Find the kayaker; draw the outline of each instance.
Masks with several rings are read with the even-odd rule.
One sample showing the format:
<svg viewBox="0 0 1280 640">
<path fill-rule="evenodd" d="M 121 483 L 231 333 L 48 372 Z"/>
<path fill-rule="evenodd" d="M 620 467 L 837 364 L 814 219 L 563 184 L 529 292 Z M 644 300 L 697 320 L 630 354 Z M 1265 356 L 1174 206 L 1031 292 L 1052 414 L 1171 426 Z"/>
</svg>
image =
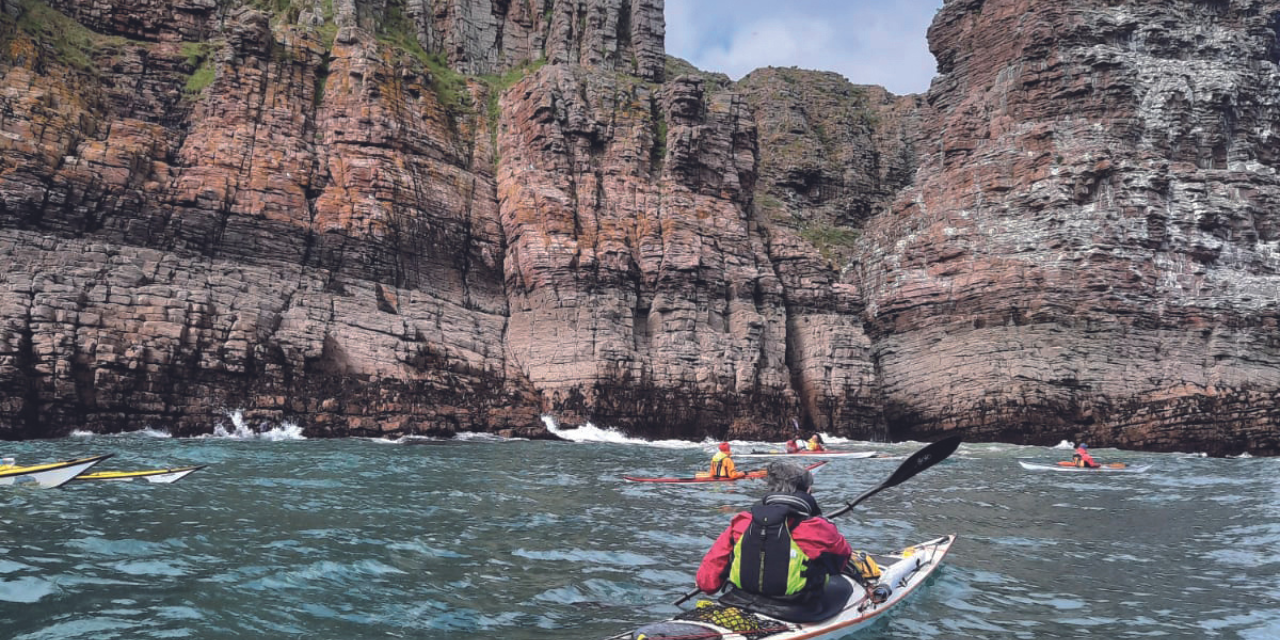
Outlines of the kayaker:
<svg viewBox="0 0 1280 640">
<path fill-rule="evenodd" d="M 853 553 L 849 544 L 832 523 L 821 516 L 821 509 L 811 494 L 813 477 L 809 471 L 791 461 L 775 460 L 767 466 L 767 494 L 749 510 L 736 514 L 703 558 L 696 577 L 697 587 L 710 595 L 727 586 L 726 598 L 735 595 L 745 597 L 757 605 L 763 600 L 787 608 L 803 608 L 819 600 L 830 576 L 838 575 Z"/>
<path fill-rule="evenodd" d="M 793 454 L 798 452 L 802 449 L 795 440 L 788 439 L 785 444 L 786 453 Z"/>
<path fill-rule="evenodd" d="M 1078 467 L 1096 468 L 1102 466 L 1089 455 L 1087 444 L 1079 442 L 1072 457 L 1074 465 Z"/>
<path fill-rule="evenodd" d="M 717 453 L 713 457 L 710 464 L 710 475 L 714 478 L 739 478 L 744 477 L 746 473 L 736 470 L 736 465 L 731 456 L 731 449 L 729 443 L 723 442 L 719 444 Z"/>
<path fill-rule="evenodd" d="M 826 449 L 819 434 L 815 432 L 807 443 L 807 449 L 810 451 L 826 451 Z"/>
<path fill-rule="evenodd" d="M 0 459 L 0 470 L 10 468 L 16 466 L 16 459 L 12 457 L 4 457 Z"/>
</svg>

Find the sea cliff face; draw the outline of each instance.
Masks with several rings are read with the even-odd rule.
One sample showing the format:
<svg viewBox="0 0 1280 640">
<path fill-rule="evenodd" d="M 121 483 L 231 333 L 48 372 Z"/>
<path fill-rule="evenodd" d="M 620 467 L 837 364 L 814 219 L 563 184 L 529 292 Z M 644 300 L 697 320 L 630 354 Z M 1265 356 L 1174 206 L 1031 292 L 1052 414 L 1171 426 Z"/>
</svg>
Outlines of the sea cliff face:
<svg viewBox="0 0 1280 640">
<path fill-rule="evenodd" d="M 825 73 L 765 68 L 735 83 L 663 56 L 662 0 L 417 0 L 280 2 L 0 0 L 0 320 L 0 438 L 159 427 L 195 434 L 232 409 L 254 422 L 294 421 L 316 436 L 492 431 L 545 436 L 540 416 L 612 426 L 649 437 L 781 437 L 793 426 L 860 438 L 928 438 L 958 430 L 974 439 L 1053 444 L 1064 438 L 1142 449 L 1275 454 L 1280 370 L 1276 124 L 1277 3 L 1170 0 L 1155 3 L 947 1 L 928 35 L 940 69 L 928 95 L 899 97 Z"/>
<path fill-rule="evenodd" d="M 940 70 L 927 96 L 932 114 L 922 119 L 917 180 L 897 196 L 891 212 L 868 221 L 858 249 L 857 279 L 863 291 L 890 431 L 914 438 L 958 428 L 973 437 L 1051 444 L 1063 435 L 1124 447 L 1216 453 L 1278 452 L 1280 255 L 1280 184 L 1277 180 L 1278 68 L 1277 29 L 1280 6 L 1274 2 L 1034 2 L 957 0 L 945 4 L 928 34 Z"/>
</svg>

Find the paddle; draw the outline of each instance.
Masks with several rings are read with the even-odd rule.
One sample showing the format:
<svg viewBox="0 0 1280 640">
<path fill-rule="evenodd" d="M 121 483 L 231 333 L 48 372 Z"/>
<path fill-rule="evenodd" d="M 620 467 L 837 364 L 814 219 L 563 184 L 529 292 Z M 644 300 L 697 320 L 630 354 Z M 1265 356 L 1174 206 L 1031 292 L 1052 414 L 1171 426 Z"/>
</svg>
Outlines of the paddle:
<svg viewBox="0 0 1280 640">
<path fill-rule="evenodd" d="M 883 490 L 897 485 L 950 456 L 962 442 L 962 436 L 954 435 L 926 446 L 913 454 L 899 466 L 891 476 L 879 485 L 868 490 L 860 495 L 844 507 L 827 515 L 828 519 L 836 517 L 850 510 L 862 501 Z"/>
<path fill-rule="evenodd" d="M 926 446 L 910 456 L 898 467 L 890 477 L 878 485 L 862 493 L 844 507 L 826 516 L 830 520 L 850 510 L 862 501 L 883 490 L 898 485 L 950 456 L 962 442 L 961 435 L 953 435 Z M 700 589 L 694 589 L 675 602 L 673 606 L 678 606 L 701 591 Z"/>
</svg>

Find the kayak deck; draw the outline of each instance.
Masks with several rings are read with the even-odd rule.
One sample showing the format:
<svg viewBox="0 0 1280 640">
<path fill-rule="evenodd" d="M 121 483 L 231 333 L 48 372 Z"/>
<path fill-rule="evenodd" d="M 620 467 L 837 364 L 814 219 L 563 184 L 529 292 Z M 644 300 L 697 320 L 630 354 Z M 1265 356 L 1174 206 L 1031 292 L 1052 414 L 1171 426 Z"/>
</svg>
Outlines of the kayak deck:
<svg viewBox="0 0 1280 640">
<path fill-rule="evenodd" d="M 29 466 L 12 466 L 0 467 L 0 486 L 13 485 L 23 483 L 34 483 L 43 488 L 55 488 L 64 484 L 103 460 L 109 458 L 112 454 L 104 455 Z"/>
<path fill-rule="evenodd" d="M 130 471 L 107 471 L 82 474 L 74 478 L 75 481 L 131 481 L 135 479 L 143 479 L 150 483 L 167 484 L 175 482 L 198 470 L 205 468 L 208 465 L 198 465 L 178 468 Z"/>
<path fill-rule="evenodd" d="M 1119 467 L 1105 464 L 1100 467 L 1077 467 L 1072 465 L 1032 463 L 1019 460 L 1022 469 L 1040 471 L 1081 472 L 1087 473 L 1106 472 L 1137 473 L 1142 473 L 1148 470 L 1152 465 L 1126 466 Z"/>
<path fill-rule="evenodd" d="M 802 451 L 793 453 L 781 452 L 761 452 L 755 451 L 745 454 L 738 454 L 733 457 L 737 458 L 763 458 L 786 457 L 836 457 L 854 459 L 874 458 L 877 454 L 877 451 Z"/>
<path fill-rule="evenodd" d="M 841 608 L 829 618 L 815 622 L 801 623 L 788 622 L 759 613 L 704 600 L 694 609 L 672 619 L 643 626 L 634 631 L 612 636 L 605 640 L 634 640 L 638 638 L 649 640 L 726 640 L 742 638 L 777 640 L 808 640 L 833 639 L 869 625 L 905 599 L 937 569 L 955 541 L 955 534 L 914 545 L 895 554 L 873 556 L 881 563 L 881 575 L 877 587 L 888 587 L 888 597 L 879 602 L 872 601 L 864 587 L 848 576 L 833 578 L 847 581 L 852 587 L 852 594 Z"/>
<path fill-rule="evenodd" d="M 742 480 L 759 479 L 766 476 L 766 470 L 761 469 L 748 472 L 744 477 L 732 478 L 714 478 L 705 472 L 691 478 L 687 477 L 683 478 L 672 477 L 668 478 L 656 477 L 652 478 L 623 475 L 624 480 L 635 482 L 664 483 L 701 483 L 724 482 L 734 482 Z M 824 460 L 807 465 L 805 469 L 811 471 L 830 462 Z"/>
</svg>

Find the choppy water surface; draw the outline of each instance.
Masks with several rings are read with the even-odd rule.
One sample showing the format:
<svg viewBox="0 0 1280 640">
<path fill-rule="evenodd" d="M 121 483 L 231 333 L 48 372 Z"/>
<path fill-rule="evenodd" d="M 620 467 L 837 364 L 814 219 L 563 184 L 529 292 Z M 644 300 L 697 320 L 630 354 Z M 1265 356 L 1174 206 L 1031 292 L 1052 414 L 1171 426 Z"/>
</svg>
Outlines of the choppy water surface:
<svg viewBox="0 0 1280 640">
<path fill-rule="evenodd" d="M 0 487 L 0 636 L 17 640 L 115 639 L 372 638 L 600 638 L 679 611 L 669 604 L 690 588 L 698 560 L 733 512 L 749 505 L 761 486 L 650 485 L 623 482 L 619 474 L 689 475 L 709 459 L 709 444 L 608 442 L 581 430 L 577 443 L 473 440 L 413 445 L 364 440 L 167 439 L 143 434 L 7 444 L 2 452 L 26 464 L 108 452 L 116 454 L 98 470 L 210 464 L 178 484 L 81 483 L 54 490 Z M 1023 471 L 1016 459 L 1051 460 L 1069 455 L 1060 449 L 965 444 L 952 459 L 872 498 L 836 522 L 858 549 L 887 551 L 950 532 L 960 537 L 934 581 L 885 622 L 853 636 L 857 638 L 1280 638 L 1280 461 L 1098 451 L 1096 458 L 1153 464 L 1146 474 L 1088 475 Z M 830 508 L 885 479 L 900 459 L 835 460 L 818 473 L 818 499 Z M 920 444 L 840 443 L 844 447 L 907 455 Z"/>
</svg>

